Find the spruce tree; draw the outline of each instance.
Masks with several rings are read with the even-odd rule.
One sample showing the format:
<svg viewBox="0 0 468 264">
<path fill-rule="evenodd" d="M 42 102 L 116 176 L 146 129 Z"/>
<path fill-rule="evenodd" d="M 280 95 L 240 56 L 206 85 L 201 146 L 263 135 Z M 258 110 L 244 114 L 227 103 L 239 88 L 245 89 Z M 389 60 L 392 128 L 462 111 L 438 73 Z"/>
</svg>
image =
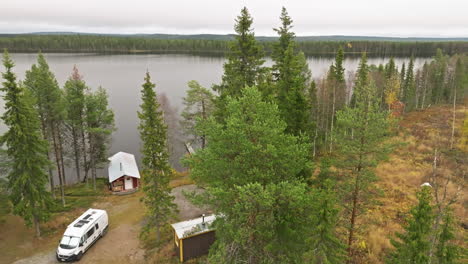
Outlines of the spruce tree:
<svg viewBox="0 0 468 264">
<path fill-rule="evenodd" d="M 14 66 L 14 64 L 6 50 L 4 51 L 3 62 L 6 71 L 2 75 L 4 81 L 1 90 L 4 94 L 3 99 L 5 103 L 5 111 L 2 117 L 3 121 L 8 128 L 7 132 L 1 137 L 1 144 L 6 145 L 8 157 L 11 159 L 11 169 L 8 174 L 8 184 L 9 196 L 13 206 L 13 212 L 23 218 L 29 227 L 33 222 L 38 237 L 41 235 L 39 223 L 48 218 L 52 202 L 50 194 L 45 188 L 48 178 L 46 171 L 49 165 L 47 157 L 47 143 L 42 139 L 38 115 L 33 106 L 33 99 L 26 89 L 16 82 L 16 77 L 12 70 Z"/>
<path fill-rule="evenodd" d="M 412 56 L 409 63 L 403 85 L 403 96 L 402 100 L 405 104 L 405 111 L 409 111 L 413 110 L 416 106 L 416 89 L 414 73 L 414 57 Z"/>
<path fill-rule="evenodd" d="M 430 238 L 434 217 L 432 202 L 432 188 L 429 186 L 423 186 L 421 190 L 417 193 L 418 203 L 410 212 L 411 216 L 404 228 L 404 233 L 396 233 L 397 240 L 392 240 L 391 242 L 395 248 L 395 250 L 390 256 L 387 263 L 392 264 L 425 264 L 429 263 Z"/>
<path fill-rule="evenodd" d="M 437 264 L 450 264 L 457 263 L 457 261 L 460 257 L 460 249 L 457 245 L 453 243 L 455 236 L 455 225 L 453 217 L 453 213 L 450 208 L 447 208 L 444 217 L 443 222 L 439 236 L 438 242 L 436 246 L 436 251 L 435 255 L 437 259 Z"/>
<path fill-rule="evenodd" d="M 462 59 L 464 57 L 458 57 L 455 66 L 455 74 L 454 79 L 457 98 L 456 98 L 457 103 L 461 103 L 464 99 L 468 93 L 468 61 L 467 59 L 465 63 Z"/>
<path fill-rule="evenodd" d="M 142 144 L 141 152 L 142 154 L 142 163 L 143 167 L 142 174 L 143 191 L 146 193 L 142 200 L 146 206 L 147 212 L 146 211 L 147 222 L 143 230 L 144 235 L 154 228 L 156 232 L 156 239 L 159 244 L 161 241 L 160 229 L 167 223 L 168 219 L 172 216 L 175 209 L 174 199 L 170 194 L 169 182 L 172 174 L 171 169 L 168 163 L 167 138 L 167 127 L 164 123 L 163 115 L 158 102 L 155 90 L 155 84 L 151 82 L 150 74 L 146 72 L 145 82 L 142 86 L 141 94 L 142 102 L 138 115 L 140 122 L 138 127 Z"/>
<path fill-rule="evenodd" d="M 287 132 L 297 135 L 304 133 L 309 132 L 311 128 L 309 114 L 309 110 L 310 106 L 306 98 L 306 94 L 310 77 L 310 73 L 306 59 L 302 52 L 297 52 L 296 44 L 294 40 L 294 33 L 289 30 L 292 28 L 292 20 L 289 16 L 284 6 L 280 17 L 281 21 L 281 27 L 275 30 L 279 35 L 279 41 L 275 43 L 274 50 L 272 57 L 274 61 L 273 70 L 273 74 L 276 78 L 276 90 L 277 102 L 283 119 L 287 124 Z"/>
<path fill-rule="evenodd" d="M 241 13 L 237 18 L 234 28 L 236 33 L 234 41 L 230 42 L 229 47 L 229 51 L 227 61 L 224 65 L 224 72 L 221 84 L 213 86 L 213 89 L 218 92 L 219 96 L 216 101 L 217 109 L 216 115 L 219 120 L 223 120 L 227 100 L 226 96 L 230 96 L 236 98 L 241 95 L 241 90 L 246 86 L 251 86 L 258 85 L 266 69 L 262 66 L 265 62 L 263 48 L 256 40 L 252 25 L 253 19 L 245 6 L 241 11 Z"/>
<path fill-rule="evenodd" d="M 346 258 L 346 247 L 337 236 L 336 231 L 339 210 L 337 207 L 337 199 L 336 190 L 333 189 L 334 185 L 332 180 L 327 179 L 321 183 L 322 187 L 315 190 L 314 195 L 314 217 L 311 225 L 313 226 L 314 230 L 309 242 L 310 248 L 306 255 L 307 263 L 316 264 L 340 264 L 344 262 Z"/>
<path fill-rule="evenodd" d="M 361 91 L 368 85 L 369 85 L 370 80 L 369 75 L 370 70 L 368 65 L 367 64 L 367 55 L 364 51 L 364 53 L 362 53 L 361 59 L 358 67 L 356 80 L 353 89 L 353 91 L 351 99 L 350 106 L 353 107 L 356 105 L 356 95 L 363 92 Z"/>
<path fill-rule="evenodd" d="M 274 30 L 279 36 L 279 40 L 273 44 L 273 48 L 272 57 L 276 64 L 272 66 L 273 74 L 276 80 L 280 78 L 280 73 L 278 72 L 282 66 L 286 51 L 294 40 L 295 36 L 294 32 L 290 31 L 293 27 L 292 25 L 293 21 L 289 15 L 285 7 L 282 7 L 282 11 L 280 16 L 281 24 L 280 28 L 274 28 Z"/>
</svg>

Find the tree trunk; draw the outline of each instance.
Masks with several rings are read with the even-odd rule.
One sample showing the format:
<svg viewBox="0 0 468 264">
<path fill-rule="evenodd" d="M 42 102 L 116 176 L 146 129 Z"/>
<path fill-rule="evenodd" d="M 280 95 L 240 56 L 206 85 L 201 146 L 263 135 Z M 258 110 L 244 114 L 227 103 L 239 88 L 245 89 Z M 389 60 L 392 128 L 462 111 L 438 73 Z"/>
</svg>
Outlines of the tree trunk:
<svg viewBox="0 0 468 264">
<path fill-rule="evenodd" d="M 333 143 L 333 134 L 334 124 L 335 106 L 335 102 L 336 98 L 335 93 L 335 84 L 333 87 L 333 100 L 332 109 L 331 120 L 330 137 L 330 142 L 329 151 L 330 155 L 332 153 Z"/>
<path fill-rule="evenodd" d="M 46 152 L 47 158 L 50 162 L 50 146 L 47 138 L 47 134 L 46 129 L 45 122 L 41 114 L 41 128 L 44 140 L 47 141 L 47 150 Z M 54 189 L 55 189 L 53 170 L 52 170 L 51 166 L 47 166 L 50 168 L 48 169 L 49 175 L 49 180 L 52 197 L 55 201 L 56 198 Z"/>
<path fill-rule="evenodd" d="M 58 144 L 59 150 L 59 155 L 61 164 L 61 168 L 63 180 L 65 186 L 67 185 L 66 180 L 65 167 L 63 155 L 63 147 L 62 136 L 60 126 L 57 126 L 57 131 L 59 146 Z"/>
<path fill-rule="evenodd" d="M 87 180 L 88 175 L 87 160 L 86 146 L 85 135 L 83 127 L 84 127 L 82 122 L 81 125 L 81 135 L 83 151 L 83 155 L 84 169 L 84 177 L 83 181 Z"/>
<path fill-rule="evenodd" d="M 454 91 L 453 106 L 453 116 L 452 125 L 451 142 L 450 149 L 453 149 L 454 141 L 455 126 L 456 116 L 456 105 L 457 89 L 453 89 L 456 91 Z"/>
<path fill-rule="evenodd" d="M 72 133 L 74 150 L 75 166 L 77 179 L 79 183 L 81 181 L 80 172 L 80 163 L 79 165 L 80 159 L 80 155 L 79 151 L 78 140 L 77 138 L 78 136 L 76 132 L 76 128 L 72 127 Z"/>
<path fill-rule="evenodd" d="M 353 200 L 351 217 L 350 222 L 349 232 L 348 241 L 348 250 L 347 248 L 348 254 L 348 259 L 347 263 L 352 263 L 352 243 L 354 239 L 354 235 L 355 225 L 357 213 L 358 200 L 359 190 L 359 174 L 360 172 L 358 171 L 356 176 L 355 183 L 352 200 Z"/>
<path fill-rule="evenodd" d="M 205 121 L 206 121 L 206 116 L 205 103 L 203 99 L 202 100 L 202 120 Z M 206 144 L 206 136 L 204 133 L 201 138 L 202 140 L 202 149 L 204 149 Z"/>
<path fill-rule="evenodd" d="M 38 217 L 35 215 L 33 215 L 33 219 L 36 235 L 36 237 L 41 237 L 40 225 Z"/>
<path fill-rule="evenodd" d="M 57 169 L 59 180 L 61 194 L 62 204 L 63 206 L 67 205 L 65 203 L 64 190 L 64 185 L 61 170 L 59 154 L 57 141 L 56 136 L 56 132 L 53 125 L 52 124 L 51 129 L 53 142 L 54 148 L 55 157 L 57 166 Z"/>
</svg>

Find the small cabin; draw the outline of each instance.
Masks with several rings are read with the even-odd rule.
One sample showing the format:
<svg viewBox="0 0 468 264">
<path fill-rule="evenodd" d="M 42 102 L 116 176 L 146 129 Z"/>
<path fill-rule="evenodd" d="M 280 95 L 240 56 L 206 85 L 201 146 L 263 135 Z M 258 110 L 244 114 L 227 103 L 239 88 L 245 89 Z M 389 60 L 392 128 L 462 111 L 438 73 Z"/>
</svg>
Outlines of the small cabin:
<svg viewBox="0 0 468 264">
<path fill-rule="evenodd" d="M 174 243 L 176 251 L 179 256 L 180 262 L 183 262 L 187 260 L 207 254 L 211 245 L 215 242 L 215 231 L 212 224 L 216 218 L 215 214 L 207 216 L 203 215 L 202 217 L 177 223 L 171 225 L 174 230 Z"/>
<path fill-rule="evenodd" d="M 129 192 L 136 191 L 140 185 L 140 175 L 136 161 L 134 156 L 135 155 L 123 152 L 119 152 L 107 159 L 110 161 L 108 169 L 109 177 L 109 183 L 110 189 L 114 192 Z"/>
</svg>

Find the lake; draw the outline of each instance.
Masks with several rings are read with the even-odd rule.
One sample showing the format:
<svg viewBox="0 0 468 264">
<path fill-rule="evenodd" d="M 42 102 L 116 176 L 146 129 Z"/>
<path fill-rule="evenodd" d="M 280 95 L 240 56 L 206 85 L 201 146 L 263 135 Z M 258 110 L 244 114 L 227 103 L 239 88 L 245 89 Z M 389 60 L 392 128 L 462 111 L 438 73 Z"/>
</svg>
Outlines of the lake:
<svg viewBox="0 0 468 264">
<path fill-rule="evenodd" d="M 71 74 L 73 66 L 76 65 L 88 86 L 94 89 L 101 86 L 108 91 L 110 104 L 115 114 L 115 123 L 117 130 L 114 132 L 110 154 L 122 151 L 135 154 L 138 160 L 140 159 L 139 148 L 138 119 L 136 113 L 141 102 L 140 97 L 140 92 L 146 70 L 150 72 L 152 79 L 156 84 L 156 90 L 158 94 L 164 93 L 173 107 L 180 113 L 182 106 L 182 99 L 185 95 L 188 80 L 196 80 L 202 85 L 207 87 L 220 82 L 223 71 L 224 58 L 189 55 L 160 54 L 140 55 L 59 54 L 44 54 L 61 87 Z M 20 80 L 24 79 L 25 73 L 36 60 L 37 54 L 13 53 L 12 57 L 15 62 L 14 70 Z M 308 62 L 314 78 L 319 78 L 325 74 L 334 59 L 329 57 L 309 57 Z M 175 146 L 175 151 L 171 158 L 172 164 L 176 169 L 183 169 L 177 161 L 185 153 L 181 141 L 179 146 Z M 345 58 L 344 65 L 347 72 L 356 70 L 359 62 L 359 57 Z M 369 64 L 375 64 L 386 63 L 390 58 L 369 58 Z M 421 67 L 429 58 L 415 58 L 415 68 Z M 403 62 L 408 64 L 410 58 L 395 58 L 395 62 L 399 67 Z M 0 132 L 4 132 L 6 128 L 0 123 Z M 271 65 L 271 60 L 267 60 L 267 65 Z M 3 114 L 3 102 L 0 109 Z M 2 66 L 0 71 L 4 70 Z"/>
</svg>

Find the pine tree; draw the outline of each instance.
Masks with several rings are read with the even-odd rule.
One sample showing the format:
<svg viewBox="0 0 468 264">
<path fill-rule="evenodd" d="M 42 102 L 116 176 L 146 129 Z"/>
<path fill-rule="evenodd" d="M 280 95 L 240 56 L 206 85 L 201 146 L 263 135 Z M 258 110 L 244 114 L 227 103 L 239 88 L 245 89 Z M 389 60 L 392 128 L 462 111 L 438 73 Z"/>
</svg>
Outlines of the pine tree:
<svg viewBox="0 0 468 264">
<path fill-rule="evenodd" d="M 142 200 L 146 206 L 147 210 L 147 223 L 142 232 L 147 233 L 154 227 L 156 231 L 156 238 L 159 244 L 161 241 L 160 229 L 167 223 L 168 219 L 172 216 L 175 209 L 174 199 L 170 194 L 169 182 L 171 177 L 171 169 L 168 163 L 167 138 L 167 127 L 164 123 L 162 114 L 155 90 L 155 84 L 151 82 L 150 74 L 147 72 L 141 93 L 142 99 L 141 110 L 137 113 L 141 123 L 138 128 L 140 132 L 140 137 L 142 144 L 142 161 L 143 169 L 142 174 L 143 190 L 146 194 Z"/>
<path fill-rule="evenodd" d="M 346 246 L 338 238 L 336 234 L 336 228 L 339 211 L 337 207 L 337 203 L 336 190 L 333 189 L 333 182 L 328 179 L 322 182 L 322 188 L 315 189 L 314 198 L 314 206 L 313 211 L 315 212 L 312 224 L 314 230 L 310 240 L 310 250 L 306 255 L 307 263 L 316 264 L 339 264 L 344 263 L 346 256 Z"/>
<path fill-rule="evenodd" d="M 265 71 L 262 65 L 264 64 L 264 53 L 261 45 L 256 41 L 252 26 L 253 20 L 245 6 L 241 11 L 241 13 L 237 18 L 234 28 L 236 33 L 234 41 L 229 44 L 229 51 L 227 61 L 224 65 L 224 73 L 222 77 L 222 81 L 220 85 L 216 85 L 212 88 L 220 94 L 216 101 L 217 109 L 216 115 L 219 120 L 223 120 L 227 97 L 228 96 L 236 98 L 241 95 L 241 90 L 246 86 L 251 86 L 258 85 Z"/>
<path fill-rule="evenodd" d="M 15 75 L 12 70 L 14 64 L 6 50 L 4 51 L 3 62 L 6 71 L 2 75 L 4 80 L 1 91 L 4 92 L 3 99 L 5 103 L 5 112 L 1 118 L 9 129 L 1 138 L 0 144 L 6 145 L 8 157 L 11 159 L 11 169 L 8 175 L 8 182 L 9 196 L 13 206 L 13 212 L 23 218 L 29 227 L 33 222 L 38 237 L 41 235 L 39 223 L 48 218 L 52 202 L 50 194 L 45 188 L 48 178 L 46 171 L 49 165 L 46 153 L 47 151 L 47 144 L 42 138 L 37 112 L 33 109 L 33 99 L 25 88 L 17 84 Z"/>
<path fill-rule="evenodd" d="M 107 163 L 107 151 L 109 147 L 112 133 L 114 129 L 114 114 L 108 105 L 108 97 L 106 91 L 100 86 L 97 91 L 85 96 L 85 130 L 88 141 L 88 163 L 85 167 L 86 171 L 91 171 L 93 182 L 93 189 L 96 190 L 96 186 L 97 168 L 101 165 Z"/>
<path fill-rule="evenodd" d="M 423 186 L 421 190 L 417 193 L 418 203 L 411 211 L 411 216 L 404 228 L 404 233 L 397 233 L 396 236 L 399 240 L 392 240 L 391 242 L 395 248 L 395 250 L 390 256 L 387 263 L 396 264 L 425 264 L 429 263 L 430 238 L 434 217 L 432 202 L 432 189 L 428 186 Z"/>
<path fill-rule="evenodd" d="M 210 253 L 209 260 L 214 263 L 300 263 L 307 246 L 306 240 L 311 234 L 312 199 L 300 173 L 310 167 L 308 155 L 310 148 L 305 139 L 286 133 L 286 124 L 280 117 L 278 108 L 274 103 L 262 101 L 262 93 L 254 87 L 248 87 L 243 89 L 243 96 L 237 99 L 230 98 L 227 107 L 225 125 L 211 118 L 204 127 L 209 144 L 205 148 L 198 151 L 187 160 L 193 179 L 206 186 L 208 196 L 203 196 L 203 202 L 211 207 L 217 215 L 224 215 L 216 223 L 217 240 Z"/>
<path fill-rule="evenodd" d="M 192 168 L 191 175 L 198 183 L 218 187 L 230 188 L 235 185 L 242 185 L 252 182 L 258 182 L 264 185 L 271 182 L 278 182 L 289 179 L 301 179 L 303 171 L 309 168 L 308 154 L 310 147 L 305 138 L 283 133 L 286 129 L 286 124 L 279 116 L 279 111 L 276 104 L 262 101 L 262 94 L 255 88 L 245 88 L 243 96 L 237 100 L 230 97 L 227 112 L 226 127 L 221 123 L 211 119 L 203 128 L 209 143 L 207 148 L 197 151 L 196 155 L 189 159 L 188 164 Z"/>
<path fill-rule="evenodd" d="M 181 124 L 184 129 L 186 134 L 191 142 L 195 142 L 197 145 L 200 144 L 201 148 L 205 148 L 206 144 L 206 137 L 203 133 L 199 133 L 202 125 L 212 114 L 214 110 L 214 95 L 207 89 L 201 86 L 198 82 L 194 81 L 190 81 L 188 84 L 189 88 L 187 91 L 187 95 L 183 99 L 184 109 L 181 115 L 183 119 L 181 122 Z"/>
<path fill-rule="evenodd" d="M 40 117 L 43 137 L 48 141 L 54 155 L 60 186 L 62 205 L 65 205 L 64 186 L 66 184 L 65 173 L 65 169 L 63 155 L 63 121 L 65 118 L 65 111 L 62 94 L 54 75 L 50 70 L 48 65 L 43 55 L 39 53 L 37 61 L 37 65 L 33 65 L 30 71 L 26 72 L 25 86 L 29 89 L 32 95 L 35 99 L 35 107 Z M 50 177 L 52 178 L 52 174 L 50 171 Z"/>
<path fill-rule="evenodd" d="M 371 83 L 365 86 L 361 87 L 354 93 L 355 103 L 354 107 L 347 107 L 343 110 L 337 112 L 337 127 L 335 137 L 337 140 L 337 151 L 339 158 L 335 165 L 340 168 L 346 173 L 346 177 L 341 184 L 346 211 L 343 213 L 350 223 L 347 227 L 348 233 L 348 239 L 347 243 L 349 260 L 351 261 L 353 256 L 353 245 L 355 238 L 358 225 L 357 218 L 364 213 L 371 202 L 376 189 L 373 183 L 377 180 L 373 169 L 376 165 L 377 161 L 385 155 L 389 150 L 389 145 L 382 143 L 389 134 L 389 129 L 390 125 L 388 117 L 388 112 L 380 110 L 379 104 L 375 95 L 376 89 L 374 84 Z"/>
<path fill-rule="evenodd" d="M 72 74 L 66 82 L 64 86 L 64 99 L 66 103 L 66 123 L 70 130 L 72 139 L 73 156 L 75 164 L 75 170 L 78 181 L 81 181 L 80 170 L 81 158 L 86 156 L 86 145 L 84 140 L 85 120 L 85 94 L 89 89 L 81 77 L 75 65 Z M 86 164 L 86 159 L 82 162 Z"/>
</svg>

